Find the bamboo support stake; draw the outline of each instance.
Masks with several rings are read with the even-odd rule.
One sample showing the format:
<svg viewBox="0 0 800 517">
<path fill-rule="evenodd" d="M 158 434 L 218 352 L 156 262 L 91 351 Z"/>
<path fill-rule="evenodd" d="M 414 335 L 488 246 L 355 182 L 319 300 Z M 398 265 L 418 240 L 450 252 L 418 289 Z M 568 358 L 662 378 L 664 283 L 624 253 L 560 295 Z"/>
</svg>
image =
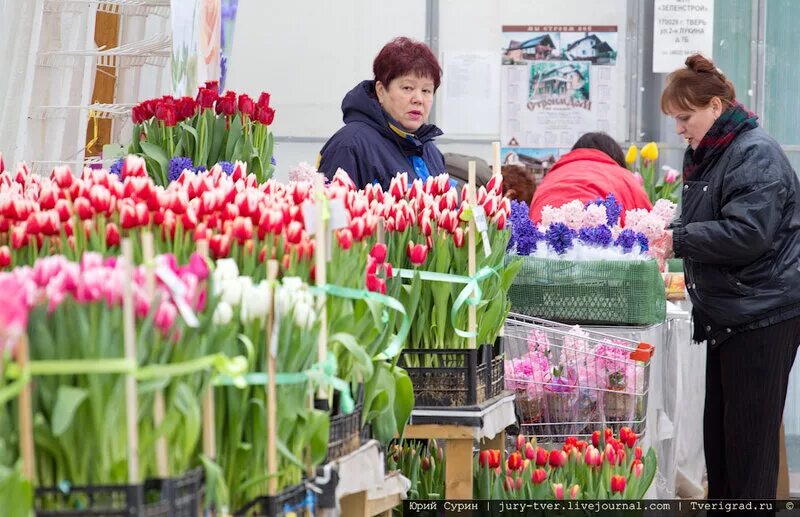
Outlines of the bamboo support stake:
<svg viewBox="0 0 800 517">
<path fill-rule="evenodd" d="M 129 239 L 124 239 L 121 245 L 124 261 L 125 280 L 123 290 L 123 323 L 125 358 L 136 363 L 135 322 L 132 282 L 133 272 L 133 255 L 132 244 Z M 128 373 L 125 378 L 127 438 L 128 475 L 129 483 L 134 484 L 139 483 L 138 440 L 138 430 L 137 419 L 138 415 L 137 382 L 133 374 Z"/>
<path fill-rule="evenodd" d="M 151 303 L 155 300 L 156 289 L 155 272 L 154 270 L 155 266 L 154 262 L 155 258 L 153 236 L 151 232 L 144 232 L 141 237 L 142 239 L 142 248 L 146 274 L 146 285 L 148 297 Z M 168 467 L 168 456 L 166 439 L 162 434 L 157 440 L 155 449 L 156 457 L 156 465 L 157 473 L 160 478 L 165 478 L 169 476 Z M 165 413 L 165 403 L 164 394 L 162 389 L 157 389 L 154 395 L 154 412 L 153 419 L 156 430 L 160 428 L 163 422 Z"/>
<path fill-rule="evenodd" d="M 207 458 L 216 459 L 215 415 L 214 389 L 210 382 L 203 395 L 202 401 L 203 441 L 203 453 Z M 196 247 L 196 251 L 204 258 L 208 258 L 208 242 L 204 239 L 197 242 Z"/>
<path fill-rule="evenodd" d="M 327 266 L 327 241 L 328 235 L 327 226 L 328 222 L 324 217 L 324 204 L 321 198 L 316 200 L 317 220 L 315 239 L 315 282 L 318 287 L 324 286 L 327 282 L 326 270 Z M 317 299 L 320 326 L 318 342 L 318 360 L 321 364 L 325 360 L 327 352 L 327 340 L 328 334 L 327 323 L 326 294 L 320 293 Z M 323 178 L 320 174 L 316 179 L 314 191 L 315 196 L 325 196 Z M 317 397 L 327 400 L 328 394 L 321 387 Z"/>
<path fill-rule="evenodd" d="M 274 282 L 277 278 L 279 265 L 276 260 L 268 260 L 267 265 L 267 278 L 269 282 L 271 305 L 270 311 L 267 317 L 267 326 L 265 347 L 267 364 L 267 384 L 266 388 L 267 404 L 267 451 L 266 464 L 268 477 L 268 496 L 273 496 L 277 494 L 277 479 L 275 475 L 278 471 L 277 442 L 277 401 L 276 378 L 276 358 L 271 349 L 271 344 L 273 339 L 274 325 L 277 305 L 275 299 L 277 292 L 274 288 Z"/>
<path fill-rule="evenodd" d="M 468 275 L 473 278 L 476 274 L 476 253 L 475 249 L 476 243 L 476 226 L 474 214 L 469 222 L 468 231 Z M 469 183 L 468 196 L 468 202 L 474 213 L 476 205 L 476 164 L 473 160 L 468 163 L 468 179 Z M 468 332 L 476 334 L 476 307 L 472 304 L 468 304 Z M 477 340 L 474 334 L 468 341 L 468 349 L 473 349 L 477 348 Z M 471 295 L 475 295 L 474 290 Z"/>
<path fill-rule="evenodd" d="M 385 244 L 385 224 L 383 216 L 379 216 L 377 223 L 377 243 L 381 244 Z"/>
<path fill-rule="evenodd" d="M 499 141 L 492 142 L 493 156 L 493 166 L 492 175 L 497 176 L 502 174 L 501 167 L 501 145 Z"/>
<path fill-rule="evenodd" d="M 22 457 L 22 473 L 25 479 L 34 481 L 34 475 L 35 468 L 34 459 L 34 446 L 32 416 L 32 393 L 31 382 L 27 381 L 18 396 L 19 409 L 18 407 L 18 422 L 20 433 L 20 450 Z M 29 352 L 27 338 L 26 334 L 21 334 L 17 340 L 16 349 L 17 362 L 21 370 L 25 369 L 29 361 Z"/>
</svg>

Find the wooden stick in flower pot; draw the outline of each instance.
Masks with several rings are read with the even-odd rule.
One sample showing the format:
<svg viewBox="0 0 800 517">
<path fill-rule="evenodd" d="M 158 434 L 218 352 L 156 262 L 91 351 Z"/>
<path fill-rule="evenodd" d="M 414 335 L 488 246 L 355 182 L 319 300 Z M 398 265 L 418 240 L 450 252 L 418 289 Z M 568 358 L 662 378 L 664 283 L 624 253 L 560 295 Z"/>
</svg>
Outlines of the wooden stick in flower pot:
<svg viewBox="0 0 800 517">
<path fill-rule="evenodd" d="M 215 416 L 215 407 L 213 386 L 209 383 L 203 395 L 202 406 L 203 454 L 212 460 L 216 458 Z M 208 241 L 201 239 L 196 244 L 196 251 L 204 258 L 208 259 Z"/>
<path fill-rule="evenodd" d="M 271 292 L 270 301 L 270 308 L 267 319 L 265 346 L 267 365 L 267 384 L 266 388 L 267 404 L 266 412 L 267 422 L 267 437 L 266 464 L 268 477 L 268 496 L 273 496 L 277 494 L 277 479 L 276 475 L 278 471 L 277 446 L 277 400 L 276 377 L 276 359 L 271 346 L 273 340 L 274 324 L 276 316 L 275 312 L 276 308 L 274 282 L 277 278 L 279 265 L 276 260 L 268 260 L 267 265 L 268 288 Z"/>
<path fill-rule="evenodd" d="M 141 236 L 142 251 L 146 275 L 146 285 L 148 298 L 152 304 L 154 302 L 156 291 L 155 266 L 154 262 L 155 258 L 153 236 L 151 232 L 144 232 Z M 156 463 L 157 475 L 161 478 L 165 478 L 169 476 L 168 467 L 168 456 L 166 438 L 162 435 L 157 439 L 155 451 L 156 455 Z M 155 428 L 159 429 L 163 423 L 165 411 L 165 402 L 163 390 L 159 388 L 154 395 L 154 408 L 153 420 Z"/>
<path fill-rule="evenodd" d="M 318 175 L 315 180 L 314 195 L 319 196 L 316 200 L 316 207 L 317 219 L 315 239 L 315 282 L 318 287 L 324 286 L 327 282 L 326 270 L 327 266 L 327 254 L 328 222 L 325 218 L 323 196 L 324 198 L 324 181 L 322 176 Z M 327 353 L 327 321 L 326 296 L 323 292 L 317 296 L 317 304 L 320 321 L 320 326 L 318 342 L 318 360 L 321 364 L 325 360 Z M 319 399 L 328 400 L 328 395 L 324 388 L 320 388 L 317 395 Z"/>
<path fill-rule="evenodd" d="M 493 162 L 492 175 L 497 176 L 502 174 L 501 169 L 501 145 L 499 141 L 492 142 L 493 158 Z"/>
<path fill-rule="evenodd" d="M 20 436 L 20 450 L 22 458 L 22 471 L 23 477 L 33 482 L 35 474 L 33 426 L 32 421 L 32 390 L 30 381 L 27 381 L 18 395 L 18 421 Z M 27 337 L 24 333 L 17 338 L 15 349 L 15 353 L 20 370 L 24 371 L 29 361 L 29 355 Z M 0 362 L 0 371 L 2 371 L 2 365 Z"/>
<path fill-rule="evenodd" d="M 121 242 L 121 248 L 124 260 L 125 281 L 123 283 L 123 330 L 125 358 L 135 364 L 136 358 L 135 315 L 133 297 L 133 253 L 131 240 L 126 238 Z M 128 476 L 129 483 L 136 484 L 139 480 L 138 443 L 139 438 L 137 420 L 138 415 L 137 382 L 133 374 L 129 373 L 125 377 L 126 418 L 127 428 L 127 442 Z"/>
<path fill-rule="evenodd" d="M 468 164 L 468 179 L 469 183 L 468 196 L 468 201 L 469 205 L 473 211 L 473 216 L 470 220 L 468 226 L 468 275 L 473 278 L 476 274 L 476 254 L 475 250 L 476 242 L 476 226 L 474 214 L 476 204 L 476 162 L 470 161 Z M 476 321 L 477 317 L 475 305 L 468 304 L 468 332 L 474 335 L 468 339 L 468 347 L 470 350 L 477 348 L 476 341 Z M 472 295 L 476 294 L 473 291 Z"/>
</svg>

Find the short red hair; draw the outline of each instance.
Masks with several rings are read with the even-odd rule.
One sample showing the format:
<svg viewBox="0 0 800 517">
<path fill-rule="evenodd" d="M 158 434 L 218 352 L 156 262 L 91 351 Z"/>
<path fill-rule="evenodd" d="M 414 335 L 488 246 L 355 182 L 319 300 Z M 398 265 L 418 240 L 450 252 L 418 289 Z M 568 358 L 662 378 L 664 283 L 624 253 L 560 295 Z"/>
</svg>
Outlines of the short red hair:
<svg viewBox="0 0 800 517">
<path fill-rule="evenodd" d="M 420 77 L 431 79 L 434 83 L 434 91 L 440 86 L 442 72 L 438 60 L 428 46 L 421 42 L 405 37 L 398 37 L 386 44 L 377 55 L 373 63 L 373 69 L 374 79 L 387 87 L 395 78 L 410 74 L 414 74 Z"/>
</svg>

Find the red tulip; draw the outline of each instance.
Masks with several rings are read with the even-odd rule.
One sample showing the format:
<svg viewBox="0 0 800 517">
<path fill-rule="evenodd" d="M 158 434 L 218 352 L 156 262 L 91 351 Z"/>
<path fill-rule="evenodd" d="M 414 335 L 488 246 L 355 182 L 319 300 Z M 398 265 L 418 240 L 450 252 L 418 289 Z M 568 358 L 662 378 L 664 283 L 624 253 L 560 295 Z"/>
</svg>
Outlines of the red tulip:
<svg viewBox="0 0 800 517">
<path fill-rule="evenodd" d="M 194 116 L 197 108 L 197 104 L 193 98 L 189 97 L 183 97 L 176 102 L 177 109 L 179 120 L 184 120 L 190 118 Z"/>
<path fill-rule="evenodd" d="M 486 186 L 486 190 L 490 193 L 498 196 L 502 195 L 502 175 L 498 174 L 494 174 L 490 179 Z"/>
<path fill-rule="evenodd" d="M 457 248 L 461 248 L 464 244 L 464 232 L 463 228 L 459 227 L 454 231 L 453 236 L 454 244 Z"/>
<path fill-rule="evenodd" d="M 51 188 L 43 188 L 39 194 L 38 200 L 40 208 L 46 210 L 54 208 L 57 200 L 57 194 L 55 190 Z"/>
<path fill-rule="evenodd" d="M 51 173 L 51 178 L 63 189 L 69 188 L 72 184 L 75 179 L 69 167 L 67 166 L 59 166 L 55 167 Z"/>
<path fill-rule="evenodd" d="M 406 231 L 409 224 L 409 222 L 404 213 L 400 211 L 395 214 L 394 226 L 396 231 L 401 233 Z"/>
<path fill-rule="evenodd" d="M 611 466 L 616 465 L 617 459 L 617 452 L 611 444 L 607 444 L 604 453 L 606 459 Z"/>
<path fill-rule="evenodd" d="M 489 450 L 489 467 L 495 469 L 500 468 L 501 458 L 501 454 L 500 450 L 496 449 Z"/>
<path fill-rule="evenodd" d="M 34 214 L 35 207 L 32 201 L 24 199 L 14 198 L 12 201 L 7 214 L 10 219 L 14 219 L 18 221 L 26 221 L 33 212 Z"/>
<path fill-rule="evenodd" d="M 298 260 L 311 260 L 314 256 L 315 244 L 313 240 L 307 239 L 302 239 L 298 246 Z"/>
<path fill-rule="evenodd" d="M 549 458 L 549 465 L 553 468 L 557 468 L 562 466 L 566 464 L 567 460 L 567 455 L 561 450 L 557 450 L 555 449 L 550 451 Z"/>
<path fill-rule="evenodd" d="M 302 239 L 304 233 L 303 226 L 300 222 L 293 221 L 286 227 L 286 238 L 288 243 L 295 244 L 299 244 Z"/>
<path fill-rule="evenodd" d="M 111 195 L 108 189 L 100 185 L 93 185 L 89 191 L 89 199 L 95 212 L 99 214 L 107 212 L 111 206 Z"/>
<path fill-rule="evenodd" d="M 611 490 L 612 494 L 617 493 L 623 493 L 625 489 L 626 483 L 626 477 L 623 475 L 611 475 Z"/>
<path fill-rule="evenodd" d="M 641 460 L 643 455 L 643 452 L 641 447 L 640 446 L 636 446 L 634 450 L 634 455 L 635 459 Z"/>
<path fill-rule="evenodd" d="M 130 203 L 124 203 L 119 206 L 120 221 L 121 229 L 126 230 L 138 226 L 138 218 L 136 213 L 136 209 L 134 205 Z"/>
<path fill-rule="evenodd" d="M 632 432 L 630 432 L 627 437 L 625 441 L 625 446 L 626 444 L 628 448 L 632 448 L 635 446 L 637 439 L 638 438 L 636 433 Z"/>
<path fill-rule="evenodd" d="M 203 109 L 208 109 L 213 107 L 218 98 L 218 92 L 208 88 L 204 88 L 200 87 L 196 99 L 197 104 Z"/>
<path fill-rule="evenodd" d="M 521 469 L 523 465 L 522 458 L 521 454 L 517 451 L 515 451 L 508 456 L 507 463 L 507 469 L 512 471 Z"/>
<path fill-rule="evenodd" d="M 387 256 L 387 248 L 385 244 L 381 243 L 375 244 L 370 252 L 370 256 L 375 259 L 379 263 L 385 263 Z"/>
<path fill-rule="evenodd" d="M 637 479 L 641 477 L 644 467 L 642 461 L 635 458 L 631 464 L 631 470 L 634 475 Z"/>
<path fill-rule="evenodd" d="M 459 227 L 459 223 L 456 212 L 448 209 L 444 209 L 439 217 L 438 223 L 438 227 L 447 231 L 452 234 Z"/>
<path fill-rule="evenodd" d="M 2 154 L 0 151 L 0 173 L 4 172 L 5 171 L 5 167 Z"/>
<path fill-rule="evenodd" d="M 270 94 L 267 92 L 262 92 L 259 96 L 257 103 L 258 107 L 268 107 L 270 102 Z"/>
<path fill-rule="evenodd" d="M 420 219 L 420 227 L 423 234 L 427 237 L 432 236 L 432 223 L 430 217 L 431 214 L 425 214 L 430 211 L 426 208 Z"/>
<path fill-rule="evenodd" d="M 253 225 L 250 218 L 242 217 L 238 217 L 233 221 L 232 232 L 233 237 L 242 245 L 245 241 L 251 240 L 253 236 Z"/>
<path fill-rule="evenodd" d="M 113 223 L 108 223 L 106 227 L 106 244 L 110 247 L 118 245 L 120 242 L 120 233 L 118 227 Z"/>
<path fill-rule="evenodd" d="M 422 244 L 414 244 L 413 241 L 409 241 L 407 248 L 407 253 L 408 257 L 412 264 L 416 266 L 423 265 L 426 260 L 428 252 L 428 247 Z"/>
<path fill-rule="evenodd" d="M 406 193 L 408 188 L 408 178 L 406 173 L 402 173 L 392 178 L 389 189 L 388 193 L 396 200 L 404 199 Z"/>
<path fill-rule="evenodd" d="M 157 106 L 155 115 L 158 120 L 164 123 L 164 126 L 169 127 L 174 127 L 177 123 L 177 111 L 175 105 L 166 103 L 161 103 Z"/>
<path fill-rule="evenodd" d="M 600 432 L 601 431 L 597 430 L 592 433 L 592 443 L 595 448 L 599 448 L 600 442 Z"/>
<path fill-rule="evenodd" d="M 449 189 L 446 194 L 442 195 L 439 199 L 438 205 L 440 210 L 455 210 L 458 204 L 457 193 L 455 189 Z"/>
<path fill-rule="evenodd" d="M 531 479 L 534 484 L 538 485 L 542 483 L 547 479 L 548 475 L 546 470 L 541 468 L 536 468 L 532 474 Z"/>
<path fill-rule="evenodd" d="M 231 116 L 235 114 L 237 101 L 235 92 L 229 91 L 223 96 L 218 98 L 216 102 L 216 114 L 224 114 L 227 116 Z"/>
<path fill-rule="evenodd" d="M 503 211 L 499 211 L 496 217 L 497 230 L 502 230 L 505 228 L 507 219 L 506 213 Z"/>
<path fill-rule="evenodd" d="M 369 273 L 366 277 L 366 286 L 367 290 L 374 292 L 378 292 L 382 294 L 386 294 L 386 284 L 384 280 L 380 278 L 375 275 L 369 275 Z"/>
<path fill-rule="evenodd" d="M 31 212 L 28 217 L 26 221 L 25 226 L 26 230 L 29 235 L 34 235 L 40 233 L 40 227 L 39 223 L 38 212 Z"/>
<path fill-rule="evenodd" d="M 351 231 L 347 228 L 342 228 L 344 229 L 337 230 L 336 235 L 339 246 L 341 248 L 344 250 L 349 250 L 352 246 L 353 240 L 353 236 Z"/>
<path fill-rule="evenodd" d="M 27 229 L 25 224 L 20 224 L 12 227 L 11 240 L 11 244 L 13 249 L 19 249 L 28 245 L 29 240 L 28 235 Z"/>
<path fill-rule="evenodd" d="M 83 220 L 91 219 L 94 214 L 92 207 L 92 205 L 88 199 L 84 197 L 80 197 L 74 200 L 73 209 L 80 219 Z"/>
<path fill-rule="evenodd" d="M 602 461 L 601 454 L 599 450 L 593 446 L 589 446 L 586 450 L 584 454 L 584 460 L 587 466 L 598 467 L 602 465 Z"/>
<path fill-rule="evenodd" d="M 222 214 L 222 219 L 226 221 L 231 221 L 240 216 L 239 209 L 236 204 L 225 204 Z"/>
<path fill-rule="evenodd" d="M 40 212 L 37 214 L 40 231 L 44 236 L 54 236 L 60 233 L 60 219 L 57 211 L 53 210 L 49 210 L 44 212 Z"/>
<path fill-rule="evenodd" d="M 548 462 L 548 454 L 547 450 L 546 450 L 541 447 L 537 446 L 536 449 L 536 465 L 540 467 L 545 466 Z"/>
<path fill-rule="evenodd" d="M 212 236 L 209 242 L 209 248 L 214 259 L 225 258 L 230 254 L 231 237 L 227 234 L 217 234 Z"/>
<path fill-rule="evenodd" d="M 487 468 L 489 466 L 490 456 L 490 452 L 487 450 L 481 450 L 479 454 L 479 466 L 483 468 Z"/>
<path fill-rule="evenodd" d="M 11 249 L 6 245 L 2 245 L 4 246 L 0 246 L 0 268 L 8 267 L 11 263 Z"/>
<path fill-rule="evenodd" d="M 144 158 L 133 155 L 128 155 L 123 163 L 122 174 L 123 179 L 129 177 L 148 177 Z"/>
<path fill-rule="evenodd" d="M 358 217 L 354 218 L 350 221 L 349 228 L 352 233 L 353 237 L 356 241 L 360 241 L 365 236 L 366 228 L 366 223 L 364 217 Z"/>
<path fill-rule="evenodd" d="M 529 460 L 534 460 L 536 456 L 534 447 L 533 446 L 530 442 L 526 442 L 524 446 L 524 450 L 525 458 Z"/>
<path fill-rule="evenodd" d="M 255 110 L 255 104 L 253 100 L 246 94 L 240 94 L 238 100 L 238 108 L 241 113 L 250 117 L 254 116 Z"/>
</svg>

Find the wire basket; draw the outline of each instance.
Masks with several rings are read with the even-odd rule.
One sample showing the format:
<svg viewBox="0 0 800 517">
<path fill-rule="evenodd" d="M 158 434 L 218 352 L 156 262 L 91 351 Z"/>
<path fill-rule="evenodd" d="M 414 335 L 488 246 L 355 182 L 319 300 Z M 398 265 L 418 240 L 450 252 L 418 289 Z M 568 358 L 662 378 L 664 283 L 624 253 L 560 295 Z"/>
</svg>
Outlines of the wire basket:
<svg viewBox="0 0 800 517">
<path fill-rule="evenodd" d="M 516 393 L 515 406 L 521 435 L 536 436 L 538 441 L 560 443 L 570 436 L 589 437 L 593 431 L 609 427 L 617 434 L 623 426 L 640 435 L 645 434 L 650 370 L 650 359 L 655 349 L 651 345 L 537 318 L 511 313 L 508 317 L 504 329 L 506 353 L 505 372 L 505 388 Z"/>
</svg>

